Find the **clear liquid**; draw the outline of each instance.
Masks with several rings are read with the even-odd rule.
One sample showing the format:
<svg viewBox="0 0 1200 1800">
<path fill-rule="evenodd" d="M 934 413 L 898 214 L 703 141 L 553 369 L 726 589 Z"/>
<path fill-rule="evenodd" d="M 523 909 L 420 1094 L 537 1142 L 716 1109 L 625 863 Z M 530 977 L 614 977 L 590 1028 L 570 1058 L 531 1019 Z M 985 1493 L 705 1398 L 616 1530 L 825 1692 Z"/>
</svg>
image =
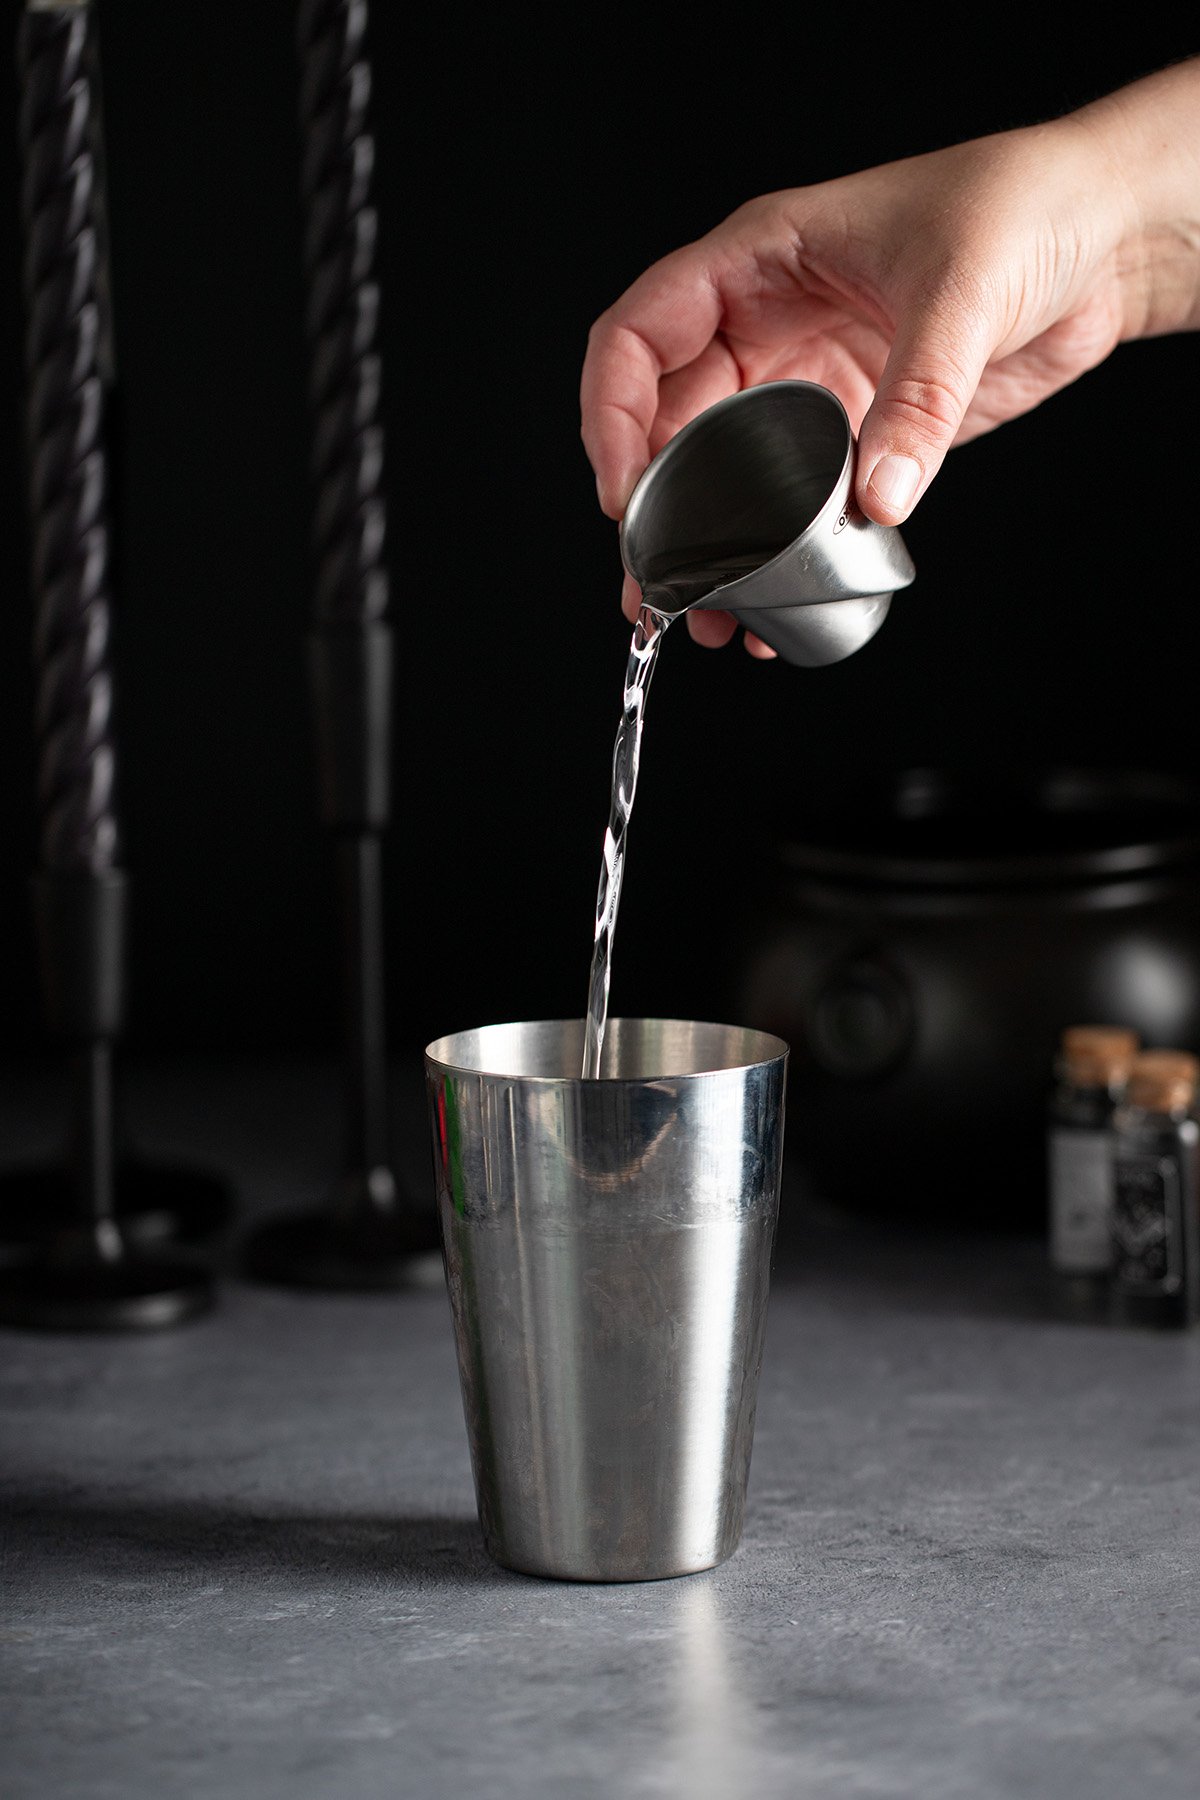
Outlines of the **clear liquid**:
<svg viewBox="0 0 1200 1800">
<path fill-rule="evenodd" d="M 783 544 L 751 548 L 727 545 L 711 546 L 655 576 L 643 587 L 643 601 L 634 629 L 625 680 L 623 712 L 614 747 L 611 799 L 597 899 L 582 1072 L 584 1079 L 598 1078 L 607 1018 L 614 938 L 624 870 L 626 839 L 636 788 L 644 723 L 645 702 L 666 627 L 695 602 L 764 565 L 783 549 Z"/>
<path fill-rule="evenodd" d="M 623 710 L 614 745 L 611 799 L 596 906 L 594 944 L 591 963 L 582 1074 L 585 1079 L 598 1077 L 607 1018 L 614 936 L 624 870 L 627 830 L 635 796 L 644 723 L 645 701 L 670 615 L 658 612 L 647 602 L 642 605 L 634 629 L 624 685 Z"/>
<path fill-rule="evenodd" d="M 716 545 L 692 552 L 685 561 L 672 561 L 664 573 L 656 573 L 645 588 L 644 595 L 660 613 L 673 618 L 698 600 L 755 572 L 776 557 L 788 545 L 786 541 L 755 546 L 737 545 Z"/>
</svg>

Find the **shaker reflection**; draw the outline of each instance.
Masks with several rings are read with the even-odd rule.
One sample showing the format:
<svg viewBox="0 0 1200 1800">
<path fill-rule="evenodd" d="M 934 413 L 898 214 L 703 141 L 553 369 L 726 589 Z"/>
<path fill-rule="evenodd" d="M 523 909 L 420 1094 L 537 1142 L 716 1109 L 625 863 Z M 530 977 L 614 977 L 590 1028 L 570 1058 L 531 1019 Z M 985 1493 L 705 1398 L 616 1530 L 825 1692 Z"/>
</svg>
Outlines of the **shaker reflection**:
<svg viewBox="0 0 1200 1800">
<path fill-rule="evenodd" d="M 663 1772 L 671 1777 L 675 1790 L 695 1800 L 725 1800 L 744 1791 L 746 1768 L 762 1762 L 762 1720 L 740 1681 L 717 1588 L 712 1580 L 701 1580 L 680 1588 L 676 1612 L 675 1656 L 671 1666 L 671 1695 L 664 1721 Z"/>
</svg>

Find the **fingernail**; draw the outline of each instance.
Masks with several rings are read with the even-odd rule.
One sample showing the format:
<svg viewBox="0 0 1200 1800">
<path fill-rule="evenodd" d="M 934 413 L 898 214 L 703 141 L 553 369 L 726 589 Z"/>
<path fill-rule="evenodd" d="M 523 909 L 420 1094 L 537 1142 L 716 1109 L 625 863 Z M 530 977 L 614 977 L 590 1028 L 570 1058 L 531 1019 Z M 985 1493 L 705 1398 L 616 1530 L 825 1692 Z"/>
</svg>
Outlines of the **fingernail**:
<svg viewBox="0 0 1200 1800">
<path fill-rule="evenodd" d="M 891 509 L 901 513 L 906 511 L 914 499 L 923 475 L 922 467 L 915 459 L 904 455 L 890 454 L 883 457 L 873 471 L 868 485 L 873 488 L 879 499 Z"/>
</svg>

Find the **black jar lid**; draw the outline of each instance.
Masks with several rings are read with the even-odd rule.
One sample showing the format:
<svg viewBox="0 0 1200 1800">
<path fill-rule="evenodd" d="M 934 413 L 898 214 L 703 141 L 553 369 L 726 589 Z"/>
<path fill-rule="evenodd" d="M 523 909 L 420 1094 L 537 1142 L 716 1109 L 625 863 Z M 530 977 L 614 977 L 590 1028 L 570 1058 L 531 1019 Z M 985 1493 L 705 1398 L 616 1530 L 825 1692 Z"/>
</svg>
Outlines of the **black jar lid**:
<svg viewBox="0 0 1200 1800">
<path fill-rule="evenodd" d="M 1163 771 L 1063 767 L 1043 770 L 961 771 L 927 768 L 909 769 L 867 791 L 842 797 L 836 810 L 800 819 L 776 841 L 784 872 L 837 882 L 898 887 L 985 888 L 1088 884 L 1200 866 L 1200 785 L 1181 775 Z"/>
</svg>

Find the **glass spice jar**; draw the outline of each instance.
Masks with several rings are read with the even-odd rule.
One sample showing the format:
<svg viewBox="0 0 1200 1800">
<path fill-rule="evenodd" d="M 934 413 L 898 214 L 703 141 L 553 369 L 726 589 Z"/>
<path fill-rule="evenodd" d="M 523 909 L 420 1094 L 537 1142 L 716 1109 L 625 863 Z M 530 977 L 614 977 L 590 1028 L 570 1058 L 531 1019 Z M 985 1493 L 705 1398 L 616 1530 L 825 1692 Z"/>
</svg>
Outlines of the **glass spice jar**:
<svg viewBox="0 0 1200 1800">
<path fill-rule="evenodd" d="M 1066 1028 L 1061 1036 L 1048 1112 L 1048 1222 L 1049 1256 L 1062 1306 L 1067 1312 L 1099 1317 L 1106 1314 L 1112 1253 L 1112 1178 L 1111 1127 L 1114 1110 L 1124 1094 L 1127 1077 L 1139 1048 L 1139 1034 L 1120 1026 L 1083 1025 Z"/>
<path fill-rule="evenodd" d="M 1111 1314 L 1115 1323 L 1187 1328 L 1200 1320 L 1200 1125 L 1196 1116 L 1200 1060 L 1186 1052 L 1157 1050 L 1140 1053 L 1130 1069 L 1125 1096 L 1113 1113 L 1113 1184 Z"/>
</svg>

